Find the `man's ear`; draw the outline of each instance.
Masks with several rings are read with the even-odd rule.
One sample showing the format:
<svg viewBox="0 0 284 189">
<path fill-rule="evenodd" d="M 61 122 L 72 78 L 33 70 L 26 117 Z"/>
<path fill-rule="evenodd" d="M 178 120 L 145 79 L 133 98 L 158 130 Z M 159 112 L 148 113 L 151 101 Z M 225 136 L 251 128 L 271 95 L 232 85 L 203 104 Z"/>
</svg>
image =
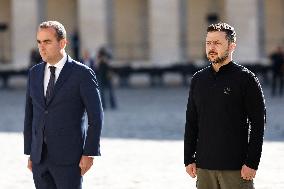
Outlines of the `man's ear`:
<svg viewBox="0 0 284 189">
<path fill-rule="evenodd" d="M 62 39 L 59 41 L 61 49 L 64 49 L 66 47 L 67 43 L 67 39 Z"/>
<path fill-rule="evenodd" d="M 229 47 L 230 51 L 232 51 L 233 52 L 236 48 L 237 44 L 236 46 L 236 43 L 232 42 L 233 43 L 230 43 Z"/>
</svg>

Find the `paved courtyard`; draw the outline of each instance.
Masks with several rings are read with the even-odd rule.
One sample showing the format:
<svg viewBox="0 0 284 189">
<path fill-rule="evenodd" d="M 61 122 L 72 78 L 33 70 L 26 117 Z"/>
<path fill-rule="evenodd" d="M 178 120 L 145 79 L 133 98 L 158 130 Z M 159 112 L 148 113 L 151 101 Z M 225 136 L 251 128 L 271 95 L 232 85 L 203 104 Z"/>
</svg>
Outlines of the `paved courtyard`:
<svg viewBox="0 0 284 189">
<path fill-rule="evenodd" d="M 188 89 L 180 87 L 172 87 L 166 88 L 162 87 L 160 88 L 139 88 L 119 89 L 116 91 L 118 102 L 118 109 L 114 111 L 106 109 L 105 114 L 105 122 L 101 144 L 102 148 L 102 156 L 95 159 L 95 164 L 91 171 L 86 174 L 83 185 L 85 189 L 195 189 L 195 180 L 190 178 L 185 172 L 183 164 L 183 136 L 185 116 L 185 112 Z M 0 177 L 0 189 L 34 189 L 32 175 L 26 167 L 27 158 L 23 153 L 23 140 L 21 131 L 23 127 L 24 111 L 25 87 L 21 84 L 9 90 L 0 90 L 0 168 L 1 172 Z M 268 122 L 265 133 L 265 139 L 262 158 L 255 182 L 256 189 L 284 189 L 284 115 L 284 98 L 271 98 L 268 89 L 264 88 L 268 115 Z"/>
</svg>

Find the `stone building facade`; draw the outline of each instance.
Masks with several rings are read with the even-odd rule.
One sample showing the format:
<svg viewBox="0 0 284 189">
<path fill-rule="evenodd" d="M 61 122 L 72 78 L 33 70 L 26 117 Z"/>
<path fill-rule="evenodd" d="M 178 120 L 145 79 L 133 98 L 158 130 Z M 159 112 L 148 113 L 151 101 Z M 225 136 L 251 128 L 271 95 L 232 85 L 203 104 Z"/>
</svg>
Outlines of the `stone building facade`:
<svg viewBox="0 0 284 189">
<path fill-rule="evenodd" d="M 72 39 L 73 34 L 77 32 L 80 40 L 80 52 L 86 50 L 94 52 L 102 45 L 109 47 L 112 51 L 117 64 L 122 64 L 128 62 L 138 62 L 149 65 L 167 65 L 176 62 L 183 62 L 188 61 L 195 62 L 204 58 L 206 28 L 210 22 L 219 21 L 224 21 L 234 26 L 238 36 L 237 42 L 238 46 L 235 55 L 235 59 L 240 62 L 251 63 L 261 62 L 276 46 L 284 43 L 284 0 L 278 0 L 192 0 L 23 0 L 0 0 L 0 69 L 12 68 L 19 69 L 26 67 L 29 63 L 29 51 L 36 46 L 36 30 L 39 23 L 45 20 L 57 20 L 63 23 L 66 27 L 70 43 L 67 50 L 71 55 Z"/>
</svg>

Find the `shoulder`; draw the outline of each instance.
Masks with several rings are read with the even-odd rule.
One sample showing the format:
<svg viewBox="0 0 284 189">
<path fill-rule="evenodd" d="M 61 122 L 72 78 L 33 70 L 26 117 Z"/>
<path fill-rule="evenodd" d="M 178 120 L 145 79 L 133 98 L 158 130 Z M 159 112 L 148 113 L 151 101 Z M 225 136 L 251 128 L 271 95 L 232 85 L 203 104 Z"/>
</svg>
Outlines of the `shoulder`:
<svg viewBox="0 0 284 189">
<path fill-rule="evenodd" d="M 244 66 L 240 65 L 236 63 L 234 63 L 235 67 L 234 65 L 235 71 L 243 77 L 246 78 L 253 78 L 257 76 L 250 70 Z"/>
<path fill-rule="evenodd" d="M 79 75 L 81 79 L 91 78 L 95 77 L 95 73 L 94 72 L 91 68 L 84 64 L 78 61 L 72 60 L 73 67 L 73 71 L 74 71 Z"/>
<path fill-rule="evenodd" d="M 210 71 L 211 67 L 209 66 L 206 67 L 194 73 L 192 77 L 192 80 L 195 80 L 202 77 L 207 76 Z"/>
<path fill-rule="evenodd" d="M 73 70 L 74 70 L 80 73 L 87 73 L 91 71 L 92 71 L 92 69 L 86 65 L 78 61 L 72 59 L 71 61 L 72 61 L 73 66 Z"/>
<path fill-rule="evenodd" d="M 193 90 L 194 86 L 198 83 L 198 81 L 204 80 L 204 78 L 207 78 L 211 70 L 210 71 L 211 67 L 209 66 L 206 67 L 200 70 L 193 74 L 193 75 L 191 79 L 190 86 Z"/>
<path fill-rule="evenodd" d="M 237 76 L 243 81 L 246 86 L 255 85 L 261 86 L 260 85 L 260 83 L 256 75 L 250 70 L 244 66 L 237 64 L 235 64 L 235 68 L 237 72 Z"/>
<path fill-rule="evenodd" d="M 39 63 L 35 65 L 28 69 L 28 74 L 30 75 L 34 75 L 38 73 L 42 73 L 40 72 L 43 71 L 45 67 L 46 63 L 44 62 L 40 62 L 42 63 Z"/>
<path fill-rule="evenodd" d="M 87 70 L 88 68 L 89 67 L 84 64 L 80 62 L 73 59 L 71 59 L 71 61 L 73 65 L 74 68 L 80 70 Z"/>
<path fill-rule="evenodd" d="M 29 68 L 29 70 L 30 72 L 39 70 L 40 69 L 45 66 L 45 62 L 41 62 L 41 63 L 36 64 Z"/>
</svg>

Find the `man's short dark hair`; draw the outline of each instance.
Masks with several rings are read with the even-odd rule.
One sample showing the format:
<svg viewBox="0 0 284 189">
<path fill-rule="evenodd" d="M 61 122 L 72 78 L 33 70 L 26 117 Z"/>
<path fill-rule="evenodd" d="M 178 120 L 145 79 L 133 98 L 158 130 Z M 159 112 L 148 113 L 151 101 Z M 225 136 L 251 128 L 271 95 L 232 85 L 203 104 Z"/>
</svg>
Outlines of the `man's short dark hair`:
<svg viewBox="0 0 284 189">
<path fill-rule="evenodd" d="M 225 23 L 219 22 L 221 23 L 212 24 L 208 26 L 207 31 L 208 32 L 213 32 L 218 31 L 225 32 L 226 34 L 226 39 L 227 39 L 229 43 L 235 43 L 236 41 L 236 33 L 233 27 L 226 23 Z"/>
<path fill-rule="evenodd" d="M 63 39 L 66 39 L 66 32 L 65 28 L 60 22 L 56 21 L 44 21 L 46 22 L 42 22 L 39 26 L 40 29 L 53 28 L 55 29 L 57 40 L 59 41 Z"/>
</svg>

